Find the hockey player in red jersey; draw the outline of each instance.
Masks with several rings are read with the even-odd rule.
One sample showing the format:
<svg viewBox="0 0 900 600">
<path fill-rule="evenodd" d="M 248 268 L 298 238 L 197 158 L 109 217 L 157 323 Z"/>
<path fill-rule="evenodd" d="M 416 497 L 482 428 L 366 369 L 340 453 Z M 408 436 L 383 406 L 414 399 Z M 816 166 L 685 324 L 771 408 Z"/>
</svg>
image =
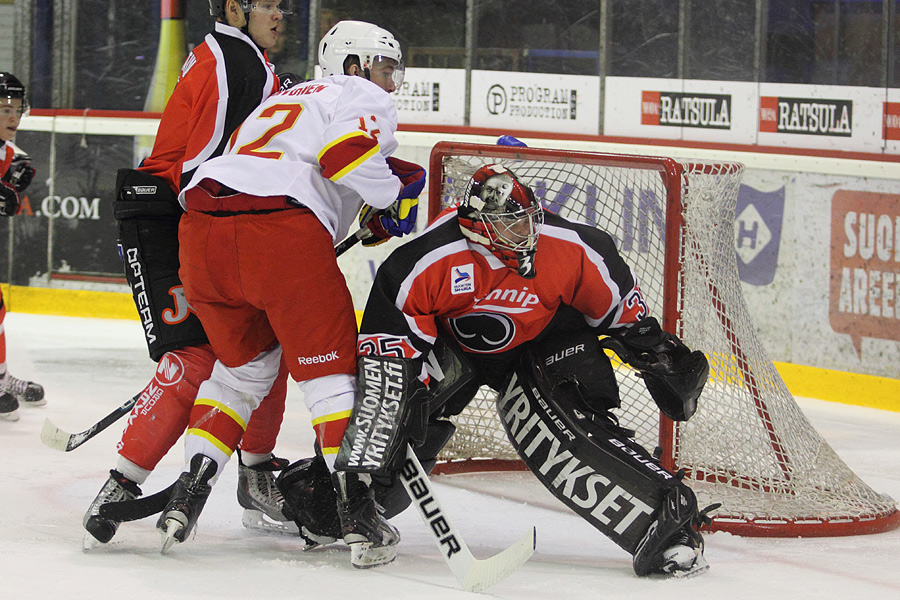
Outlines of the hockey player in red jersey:
<svg viewBox="0 0 900 600">
<path fill-rule="evenodd" d="M 409 505 L 409 498 L 394 476 L 409 441 L 425 464 L 430 466 L 455 429 L 447 418 L 459 414 L 483 384 L 499 392 L 498 408 L 512 443 L 528 467 L 555 496 L 632 555 L 635 573 L 696 573 L 707 568 L 699 527 L 706 515 L 698 510 L 693 492 L 642 448 L 609 410 L 619 407 L 618 382 L 597 335 L 607 336 L 603 342 L 640 371 L 653 398 L 665 414 L 680 421 L 691 417 L 709 372 L 704 354 L 690 351 L 678 338 L 664 331 L 650 314 L 634 274 L 618 253 L 611 236 L 596 227 L 575 223 L 544 210 L 530 189 L 503 165 L 488 165 L 475 172 L 459 207 L 445 210 L 423 234 L 394 250 L 377 272 L 364 312 L 358 341 L 359 371 L 357 403 L 336 462 L 339 467 L 376 476 L 376 496 L 389 518 Z M 385 383 L 393 374 L 410 373 L 410 378 L 395 377 L 389 394 Z"/>
<path fill-rule="evenodd" d="M 11 217 L 17 214 L 21 203 L 19 194 L 25 190 L 33 179 L 36 170 L 30 165 L 30 158 L 15 147 L 12 142 L 20 123 L 21 118 L 27 109 L 27 103 L 24 85 L 12 74 L 0 71 L 0 216 Z M 40 406 L 46 404 L 43 387 L 33 382 L 16 378 L 9 373 L 7 367 L 5 330 L 4 326 L 6 307 L 0 292 L 0 420 L 15 421 L 19 419 L 17 408 L 21 405 L 30 406 Z"/>
<path fill-rule="evenodd" d="M 415 224 L 418 196 L 424 185 L 424 168 L 392 157 L 396 147 L 397 114 L 390 94 L 402 83 L 403 67 L 399 44 L 388 31 L 368 23 L 342 20 L 319 43 L 319 63 L 326 77 L 294 86 L 269 98 L 242 123 L 222 156 L 202 164 L 179 197 L 186 211 L 179 230 L 181 273 L 187 299 L 200 317 L 218 359 L 209 379 L 200 386 L 185 439 L 186 467 L 156 525 L 166 534 L 163 551 L 192 532 L 214 481 L 241 440 L 247 422 L 275 379 L 282 358 L 303 392 L 321 450 L 330 465 L 337 451 L 354 401 L 356 361 L 356 321 L 350 294 L 336 260 L 334 245 L 346 236 L 364 203 L 373 209 L 366 223 L 374 241 L 411 232 Z M 378 515 L 366 477 L 334 473 L 342 537 L 351 548 L 351 564 L 368 568 L 394 560 L 397 531 Z"/>
<path fill-rule="evenodd" d="M 141 496 L 140 486 L 185 430 L 199 384 L 210 375 L 216 358 L 200 323 L 186 301 L 178 274 L 178 228 L 182 211 L 175 196 L 201 163 L 222 153 L 231 134 L 251 111 L 278 89 L 280 83 L 265 53 L 277 40 L 277 27 L 292 4 L 289 0 L 210 0 L 210 14 L 216 18 L 215 29 L 188 55 L 175 88 L 165 108 L 152 152 L 137 170 L 120 169 L 117 179 L 117 198 L 114 208 L 120 229 L 120 252 L 142 322 L 151 357 L 159 363 L 153 380 L 146 386 L 129 417 L 118 448 L 119 462 L 83 517 L 87 545 L 111 540 L 119 522 L 99 516 L 101 505 Z M 272 454 L 283 417 L 287 371 L 282 364 L 281 373 L 261 407 L 248 424 L 239 471 L 238 501 L 244 509 L 243 521 L 246 526 L 298 532 L 282 512 L 282 499 L 275 489 L 273 472 L 288 464 Z"/>
</svg>

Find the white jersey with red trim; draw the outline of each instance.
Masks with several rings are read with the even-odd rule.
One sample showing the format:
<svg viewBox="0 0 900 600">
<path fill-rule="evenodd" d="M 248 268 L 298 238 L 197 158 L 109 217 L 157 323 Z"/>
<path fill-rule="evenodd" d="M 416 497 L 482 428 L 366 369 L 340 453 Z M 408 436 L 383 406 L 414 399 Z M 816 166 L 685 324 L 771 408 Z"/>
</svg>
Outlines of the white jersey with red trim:
<svg viewBox="0 0 900 600">
<path fill-rule="evenodd" d="M 439 326 L 454 337 L 464 351 L 473 354 L 498 354 L 515 348 L 539 335 L 563 306 L 570 306 L 582 314 L 587 325 L 602 333 L 626 328 L 648 315 L 648 309 L 633 273 L 620 256 L 610 235 L 592 226 L 575 223 L 548 212 L 537 243 L 534 279 L 524 279 L 481 246 L 467 241 L 460 230 L 455 209 L 448 209 L 421 235 L 394 250 L 378 271 L 367 302 L 358 340 L 359 353 L 393 356 L 415 359 L 427 354 L 436 341 Z"/>
<path fill-rule="evenodd" d="M 395 135 L 398 119 L 392 97 L 380 87 L 364 78 L 340 75 L 315 80 L 295 86 L 272 96 L 253 111 L 233 135 L 226 153 L 201 165 L 186 190 L 207 177 L 235 190 L 257 196 L 288 196 L 313 211 L 337 242 L 347 235 L 363 202 L 381 210 L 394 203 L 402 187 L 400 180 L 391 173 L 385 159 L 393 153 L 398 145 Z M 183 191 L 178 200 L 185 206 Z"/>
</svg>

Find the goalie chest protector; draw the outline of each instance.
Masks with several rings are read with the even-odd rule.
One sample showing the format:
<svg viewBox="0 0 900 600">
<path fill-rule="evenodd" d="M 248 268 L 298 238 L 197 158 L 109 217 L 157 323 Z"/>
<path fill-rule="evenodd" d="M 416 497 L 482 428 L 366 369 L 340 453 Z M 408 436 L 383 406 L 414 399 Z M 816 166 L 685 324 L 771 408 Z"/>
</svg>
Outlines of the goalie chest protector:
<svg viewBox="0 0 900 600">
<path fill-rule="evenodd" d="M 632 554 L 655 518 L 667 490 L 678 483 L 674 475 L 665 470 L 651 455 L 632 439 L 626 437 L 614 427 L 583 413 L 566 394 L 552 395 L 537 368 L 534 354 L 527 352 L 498 395 L 497 408 L 509 440 L 527 467 L 554 496 L 625 550 Z"/>
</svg>

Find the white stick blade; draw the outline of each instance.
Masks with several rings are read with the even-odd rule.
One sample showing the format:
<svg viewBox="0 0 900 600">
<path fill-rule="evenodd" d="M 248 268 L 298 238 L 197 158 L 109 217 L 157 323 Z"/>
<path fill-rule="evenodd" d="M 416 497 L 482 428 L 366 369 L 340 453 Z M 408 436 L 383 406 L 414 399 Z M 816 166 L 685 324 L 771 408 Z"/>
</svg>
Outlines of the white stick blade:
<svg viewBox="0 0 900 600">
<path fill-rule="evenodd" d="M 47 446 L 55 450 L 62 451 L 66 451 L 70 435 L 57 427 L 47 417 L 43 425 L 41 433 L 41 441 Z"/>
<path fill-rule="evenodd" d="M 461 582 L 461 586 L 465 591 L 477 592 L 488 588 L 512 574 L 533 555 L 536 545 L 536 529 L 532 528 L 532 530 L 525 533 L 516 543 L 494 556 L 483 560 L 475 559 L 468 570 Z"/>
</svg>

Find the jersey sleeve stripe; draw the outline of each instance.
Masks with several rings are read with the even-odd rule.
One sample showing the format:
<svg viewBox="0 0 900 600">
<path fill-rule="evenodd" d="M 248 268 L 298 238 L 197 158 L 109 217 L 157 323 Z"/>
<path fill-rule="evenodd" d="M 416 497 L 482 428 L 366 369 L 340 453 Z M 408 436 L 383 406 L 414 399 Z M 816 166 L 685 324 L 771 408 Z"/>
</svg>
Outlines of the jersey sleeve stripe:
<svg viewBox="0 0 900 600">
<path fill-rule="evenodd" d="M 322 176 L 332 181 L 336 181 L 376 154 L 378 150 L 378 142 L 361 131 L 356 131 L 343 136 L 325 146 L 318 156 L 319 163 L 323 170 Z"/>
<path fill-rule="evenodd" d="M 225 59 L 222 49 L 210 33 L 205 39 L 209 50 L 215 58 L 215 75 L 217 86 L 218 100 L 215 112 L 214 130 L 206 145 L 193 157 L 185 156 L 182 167 L 182 172 L 178 175 L 183 175 L 195 169 L 209 158 L 215 151 L 224 134 L 227 102 L 222 102 L 222 98 L 227 100 L 229 96 Z"/>
</svg>

